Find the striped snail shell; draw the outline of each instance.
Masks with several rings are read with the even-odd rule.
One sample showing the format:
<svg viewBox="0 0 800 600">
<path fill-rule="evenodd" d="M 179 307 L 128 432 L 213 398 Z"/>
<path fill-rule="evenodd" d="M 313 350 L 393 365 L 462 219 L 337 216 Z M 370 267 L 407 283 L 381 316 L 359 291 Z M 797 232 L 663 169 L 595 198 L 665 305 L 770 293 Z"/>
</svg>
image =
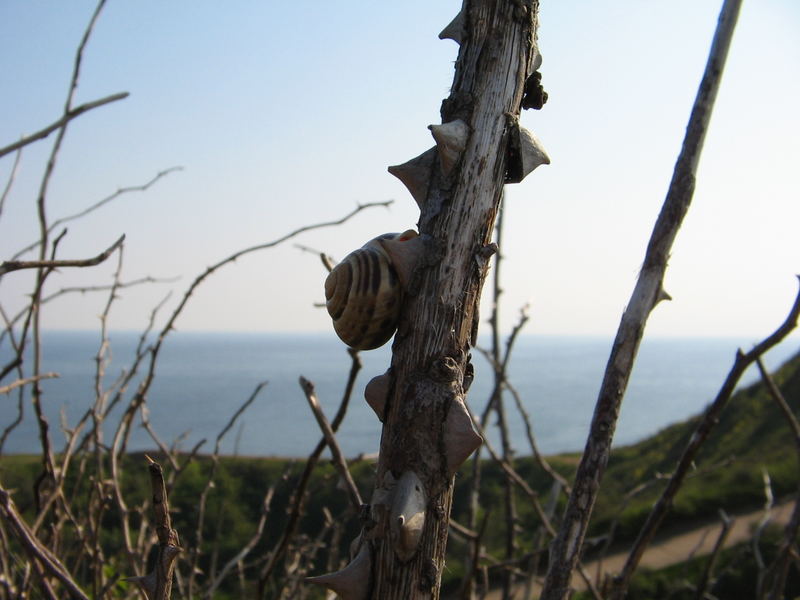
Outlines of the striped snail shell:
<svg viewBox="0 0 800 600">
<path fill-rule="evenodd" d="M 389 233 L 377 237 L 344 258 L 330 273 L 325 282 L 326 305 L 333 322 L 334 329 L 341 340 L 354 349 L 359 350 L 374 349 L 386 343 L 393 335 L 397 327 L 401 305 L 405 275 L 398 273 L 398 265 L 393 258 L 397 256 L 397 244 L 418 238 L 417 233 L 413 229 L 402 233 Z"/>
</svg>

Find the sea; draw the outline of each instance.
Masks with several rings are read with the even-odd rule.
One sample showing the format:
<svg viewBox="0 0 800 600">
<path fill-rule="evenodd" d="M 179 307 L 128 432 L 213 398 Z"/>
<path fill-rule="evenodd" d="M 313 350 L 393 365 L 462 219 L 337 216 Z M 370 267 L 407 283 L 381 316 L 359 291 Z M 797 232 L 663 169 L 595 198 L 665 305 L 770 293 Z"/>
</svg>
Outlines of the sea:
<svg viewBox="0 0 800 600">
<path fill-rule="evenodd" d="M 164 340 L 147 400 L 149 419 L 155 434 L 166 444 L 187 451 L 204 440 L 199 451 L 210 454 L 218 443 L 222 455 L 307 457 L 322 436 L 298 382 L 300 375 L 313 382 L 323 410 L 332 419 L 341 401 L 352 360 L 343 345 L 331 334 L 173 332 Z M 609 337 L 521 335 L 515 343 L 508 366 L 509 381 L 518 392 L 530 421 L 539 448 L 545 455 L 582 450 L 613 338 Z M 625 397 L 614 441 L 615 445 L 630 444 L 700 412 L 713 399 L 734 362 L 737 349 L 749 350 L 758 340 L 737 338 L 644 338 Z M 100 339 L 98 332 L 54 331 L 43 334 L 42 371 L 59 373 L 58 379 L 42 380 L 43 400 L 55 450 L 63 448 L 66 435 L 95 400 L 96 360 Z M 382 425 L 363 399 L 363 389 L 371 377 L 385 372 L 390 360 L 390 346 L 359 354 L 363 363 L 346 417 L 336 437 L 346 457 L 378 452 Z M 129 371 L 139 334 L 130 332 L 110 332 L 110 356 L 99 388 L 108 390 L 122 373 Z M 3 453 L 36 453 L 41 445 L 29 395 L 24 396 L 22 422 L 8 434 Z M 493 387 L 492 369 L 477 349 L 472 353 L 476 374 L 467 399 L 474 413 L 483 412 Z M 519 456 L 531 454 L 524 421 L 508 392 L 504 397 L 512 445 Z M 800 339 L 793 336 L 766 354 L 764 363 L 773 370 L 800 350 Z M 119 418 L 145 374 L 146 362 L 133 379 L 119 406 L 107 420 L 104 436 L 110 441 Z M 16 392 L 0 396 L 0 433 L 17 419 L 19 398 Z M 137 415 L 128 450 L 152 450 L 157 447 Z M 249 406 L 222 437 L 218 437 L 238 409 L 262 382 L 267 382 Z M 753 367 L 743 377 L 741 386 L 753 383 L 759 375 Z M 490 420 L 487 431 L 490 441 L 498 442 L 496 422 Z M 7 350 L 0 349 L 0 358 L 7 360 Z"/>
</svg>

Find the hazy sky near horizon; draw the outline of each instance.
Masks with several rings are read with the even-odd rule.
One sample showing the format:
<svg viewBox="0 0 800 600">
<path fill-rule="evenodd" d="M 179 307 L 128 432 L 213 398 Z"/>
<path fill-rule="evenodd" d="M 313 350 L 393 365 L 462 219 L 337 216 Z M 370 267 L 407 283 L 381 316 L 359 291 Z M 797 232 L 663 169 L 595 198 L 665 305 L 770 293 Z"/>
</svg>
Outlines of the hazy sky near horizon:
<svg viewBox="0 0 800 600">
<path fill-rule="evenodd" d="M 125 90 L 131 97 L 81 116 L 70 125 L 48 195 L 49 220 L 72 214 L 122 187 L 142 184 L 167 167 L 183 166 L 144 193 L 128 194 L 82 220 L 72 222 L 59 250 L 61 258 L 92 257 L 125 232 L 123 281 L 148 276 L 180 280 L 125 289 L 111 311 L 110 328 L 142 330 L 153 307 L 171 290 L 160 323 L 204 268 L 241 249 L 274 239 L 303 225 L 339 218 L 360 203 L 393 199 L 392 208 L 366 211 L 340 227 L 308 233 L 283 246 L 255 253 L 225 267 L 198 289 L 177 323 L 178 330 L 331 330 L 326 312 L 312 305 L 322 300 L 325 273 L 317 257 L 294 247 L 294 242 L 323 250 L 339 259 L 377 234 L 414 227 L 419 212 L 403 185 L 385 171 L 434 145 L 426 125 L 440 122 L 439 109 L 451 83 L 458 45 L 436 36 L 460 9 L 460 2 L 242 2 L 230 3 L 109 0 L 86 50 L 75 105 Z M 502 307 L 505 327 L 510 327 L 522 305 L 531 303 L 530 334 L 613 334 L 634 284 L 648 238 L 665 195 L 722 1 L 542 0 L 539 32 L 544 87 L 551 97 L 542 111 L 525 111 L 521 122 L 540 137 L 553 160 L 518 185 L 506 187 Z M 800 3 L 790 0 L 745 0 L 700 166 L 693 205 L 675 243 L 665 284 L 674 301 L 657 306 L 648 325 L 649 335 L 766 336 L 784 319 L 797 291 L 800 268 L 800 116 Z M 95 5 L 94 1 L 0 1 L 0 147 L 55 121 L 61 114 L 76 48 Z M 36 192 L 55 135 L 23 150 L 19 172 L 0 216 L 0 259 L 37 238 Z M 46 328 L 96 328 L 105 293 L 70 294 L 48 304 L 42 314 Z M 66 269 L 51 278 L 48 290 L 110 283 L 116 259 L 94 269 Z M 32 288 L 30 273 L 8 273 L 0 283 L 0 305 L 13 315 Z M 10 155 L 0 159 L 0 191 L 6 185 L 14 160 Z"/>
</svg>

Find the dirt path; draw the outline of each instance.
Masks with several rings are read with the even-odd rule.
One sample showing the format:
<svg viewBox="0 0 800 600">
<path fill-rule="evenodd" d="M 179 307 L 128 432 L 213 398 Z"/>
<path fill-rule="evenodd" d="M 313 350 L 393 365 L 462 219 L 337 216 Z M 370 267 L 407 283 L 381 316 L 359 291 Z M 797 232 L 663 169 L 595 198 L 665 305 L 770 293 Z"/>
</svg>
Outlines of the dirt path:
<svg viewBox="0 0 800 600">
<path fill-rule="evenodd" d="M 721 530 L 721 523 L 715 522 L 684 533 L 664 538 L 650 545 L 643 556 L 639 566 L 655 569 L 663 568 L 686 560 L 689 555 L 698 556 L 709 554 L 712 550 Z M 723 547 L 728 547 L 750 539 L 753 530 L 764 516 L 763 510 L 759 510 L 735 516 L 733 525 Z M 605 573 L 615 574 L 621 570 L 627 557 L 627 551 L 605 557 L 601 565 L 598 560 L 585 563 L 586 572 L 596 580 L 599 569 Z M 794 503 L 787 502 L 773 507 L 770 522 L 781 524 L 788 523 Z M 573 576 L 572 584 L 575 589 L 582 590 L 586 588 L 583 581 L 577 574 Z M 486 596 L 487 600 L 498 600 L 502 597 L 500 591 L 494 591 Z M 516 596 L 522 598 L 521 593 Z"/>
</svg>

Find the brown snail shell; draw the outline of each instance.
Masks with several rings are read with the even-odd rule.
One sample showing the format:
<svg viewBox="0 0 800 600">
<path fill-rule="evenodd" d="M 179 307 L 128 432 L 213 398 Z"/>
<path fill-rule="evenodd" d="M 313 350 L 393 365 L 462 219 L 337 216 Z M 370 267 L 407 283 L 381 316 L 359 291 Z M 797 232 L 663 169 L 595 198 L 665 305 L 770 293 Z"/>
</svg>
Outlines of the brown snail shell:
<svg viewBox="0 0 800 600">
<path fill-rule="evenodd" d="M 417 238 L 417 232 L 410 230 L 401 234 L 392 233 L 379 236 L 348 255 L 329 274 L 325 283 L 326 305 L 337 334 L 347 345 L 356 350 L 374 349 L 386 343 L 393 335 L 397 327 L 401 305 L 403 286 L 398 270 L 385 246 L 387 242 L 393 244 Z"/>
</svg>

